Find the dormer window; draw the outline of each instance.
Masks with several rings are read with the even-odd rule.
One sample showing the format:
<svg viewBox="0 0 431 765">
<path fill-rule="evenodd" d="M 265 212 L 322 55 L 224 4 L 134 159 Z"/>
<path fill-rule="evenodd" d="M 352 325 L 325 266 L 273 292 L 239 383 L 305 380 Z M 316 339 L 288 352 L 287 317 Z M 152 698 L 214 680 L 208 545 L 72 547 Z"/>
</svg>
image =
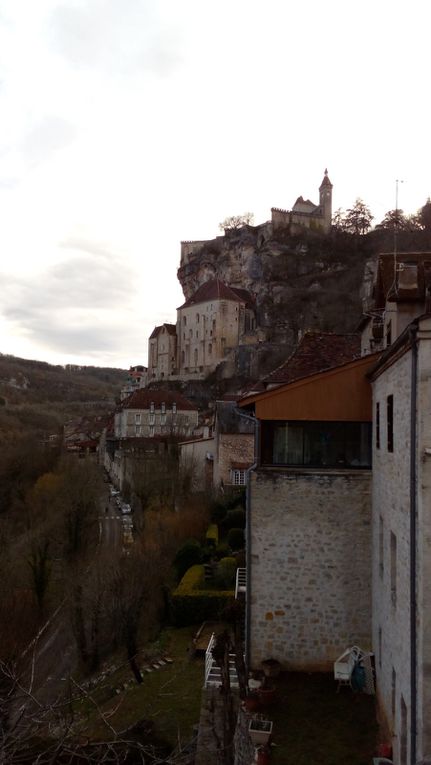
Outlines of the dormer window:
<svg viewBox="0 0 431 765">
<path fill-rule="evenodd" d="M 177 407 L 176 402 L 173 402 L 172 405 L 172 413 L 175 414 L 176 414 L 177 410 Z"/>
</svg>

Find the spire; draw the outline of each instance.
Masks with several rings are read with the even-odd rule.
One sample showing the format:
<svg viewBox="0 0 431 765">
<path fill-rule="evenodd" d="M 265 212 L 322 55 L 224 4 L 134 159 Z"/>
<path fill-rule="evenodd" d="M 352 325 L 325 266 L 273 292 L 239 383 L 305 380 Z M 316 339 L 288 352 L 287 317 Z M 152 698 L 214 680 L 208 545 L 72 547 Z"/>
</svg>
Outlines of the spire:
<svg viewBox="0 0 431 765">
<path fill-rule="evenodd" d="M 328 175 L 328 171 L 327 168 L 325 168 L 324 175 L 319 191 L 323 188 L 326 187 L 330 187 L 331 189 L 333 185 L 332 184 L 329 179 Z"/>
</svg>

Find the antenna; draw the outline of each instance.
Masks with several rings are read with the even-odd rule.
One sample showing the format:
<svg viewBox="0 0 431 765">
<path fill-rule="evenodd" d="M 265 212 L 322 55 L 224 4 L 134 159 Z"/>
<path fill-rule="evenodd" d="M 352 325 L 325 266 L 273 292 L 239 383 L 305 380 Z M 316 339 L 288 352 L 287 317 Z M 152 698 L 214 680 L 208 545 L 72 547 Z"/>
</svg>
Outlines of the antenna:
<svg viewBox="0 0 431 765">
<path fill-rule="evenodd" d="M 394 245 L 394 280 L 395 292 L 397 289 L 396 273 L 397 259 L 398 232 L 399 219 L 398 210 L 399 184 L 405 182 L 402 180 L 396 179 L 395 184 L 395 206 Z"/>
</svg>

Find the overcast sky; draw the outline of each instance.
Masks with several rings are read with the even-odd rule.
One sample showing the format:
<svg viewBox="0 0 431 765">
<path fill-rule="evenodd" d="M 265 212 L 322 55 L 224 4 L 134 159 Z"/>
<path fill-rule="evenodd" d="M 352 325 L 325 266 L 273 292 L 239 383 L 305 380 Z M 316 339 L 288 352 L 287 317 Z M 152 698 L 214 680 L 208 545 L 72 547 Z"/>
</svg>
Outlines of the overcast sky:
<svg viewBox="0 0 431 765">
<path fill-rule="evenodd" d="M 349 208 L 359 196 L 369 205 L 378 222 L 395 204 L 395 180 L 400 179 L 399 206 L 409 213 L 421 207 L 431 193 L 429 66 L 430 0 L 363 0 L 360 4 L 347 0 L 264 0 L 0 0 L 0 352 L 57 363 L 79 363 L 125 367 L 146 361 L 148 337 L 155 324 L 174 320 L 183 295 L 176 279 L 181 239 L 211 238 L 219 233 L 217 224 L 227 216 L 252 210 L 257 224 L 269 219 L 271 206 L 290 209 L 299 194 L 316 201 L 325 166 L 334 185 L 333 208 Z"/>
</svg>

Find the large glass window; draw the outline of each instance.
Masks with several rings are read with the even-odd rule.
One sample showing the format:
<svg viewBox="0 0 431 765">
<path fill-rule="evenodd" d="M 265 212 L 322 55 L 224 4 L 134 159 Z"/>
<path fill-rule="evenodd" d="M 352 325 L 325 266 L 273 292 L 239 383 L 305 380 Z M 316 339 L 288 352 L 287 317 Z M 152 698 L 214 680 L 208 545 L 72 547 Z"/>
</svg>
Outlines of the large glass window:
<svg viewBox="0 0 431 765">
<path fill-rule="evenodd" d="M 264 421 L 262 425 L 262 464 L 315 467 L 367 468 L 371 466 L 371 423 L 334 422 Z"/>
</svg>

